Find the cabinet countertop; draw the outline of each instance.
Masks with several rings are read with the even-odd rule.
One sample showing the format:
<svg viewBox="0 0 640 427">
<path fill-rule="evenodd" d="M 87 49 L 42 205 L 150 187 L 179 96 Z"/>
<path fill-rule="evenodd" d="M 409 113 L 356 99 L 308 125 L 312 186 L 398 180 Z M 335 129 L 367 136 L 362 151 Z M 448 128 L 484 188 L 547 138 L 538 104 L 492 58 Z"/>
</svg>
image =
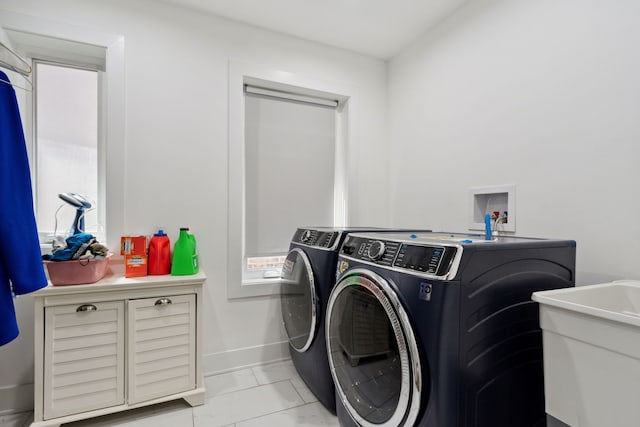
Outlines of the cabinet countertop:
<svg viewBox="0 0 640 427">
<path fill-rule="evenodd" d="M 122 262 L 112 261 L 105 276 L 97 282 L 91 284 L 54 286 L 49 282 L 48 286 L 33 293 L 34 296 L 41 296 L 88 292 L 107 291 L 122 289 L 136 289 L 163 286 L 168 286 L 198 284 L 202 284 L 206 279 L 206 275 L 202 270 L 193 275 L 182 275 L 178 276 L 170 275 L 151 275 L 140 277 L 126 278 L 124 275 L 124 265 Z"/>
</svg>

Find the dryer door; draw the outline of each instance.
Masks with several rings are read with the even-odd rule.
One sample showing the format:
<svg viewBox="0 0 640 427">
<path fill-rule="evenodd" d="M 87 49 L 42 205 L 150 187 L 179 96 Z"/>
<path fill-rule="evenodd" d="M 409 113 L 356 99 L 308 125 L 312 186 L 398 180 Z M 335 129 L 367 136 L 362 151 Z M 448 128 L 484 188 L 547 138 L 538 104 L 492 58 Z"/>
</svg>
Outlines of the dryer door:
<svg viewBox="0 0 640 427">
<path fill-rule="evenodd" d="M 294 248 L 289 252 L 284 263 L 282 271 L 281 300 L 281 306 L 283 322 L 291 347 L 299 352 L 305 352 L 310 346 L 316 334 L 318 318 L 318 299 L 312 267 L 306 254 L 300 248 Z"/>
<path fill-rule="evenodd" d="M 412 426 L 418 416 L 422 389 L 421 367 L 416 339 L 407 316 L 395 292 L 382 277 L 368 270 L 354 269 L 341 279 L 332 291 L 328 302 L 326 331 L 328 356 L 332 375 L 341 401 L 354 420 L 363 426 Z"/>
</svg>

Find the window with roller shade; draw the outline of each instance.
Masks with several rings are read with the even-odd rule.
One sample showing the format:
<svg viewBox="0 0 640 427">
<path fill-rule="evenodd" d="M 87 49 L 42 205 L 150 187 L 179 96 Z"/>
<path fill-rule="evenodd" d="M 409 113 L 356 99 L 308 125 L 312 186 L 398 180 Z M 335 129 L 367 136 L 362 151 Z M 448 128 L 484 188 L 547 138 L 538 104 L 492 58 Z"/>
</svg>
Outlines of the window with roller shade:
<svg viewBox="0 0 640 427">
<path fill-rule="evenodd" d="M 280 268 L 296 228 L 306 226 L 345 226 L 349 220 L 349 187 L 355 174 L 348 154 L 358 139 L 358 130 L 352 118 L 358 116 L 358 87 L 347 84 L 324 80 L 238 61 L 229 61 L 228 191 L 227 244 L 227 298 L 238 298 L 279 295 L 281 289 Z"/>
<path fill-rule="evenodd" d="M 290 239 L 297 227 L 308 225 L 328 226 L 336 222 L 334 204 L 335 195 L 336 117 L 335 106 L 319 104 L 311 99 L 290 98 L 283 94 L 277 97 L 268 92 L 251 93 L 250 89 L 245 91 L 245 200 L 243 281 L 260 280 L 272 277 L 279 277 L 282 264 L 287 253 Z"/>
</svg>

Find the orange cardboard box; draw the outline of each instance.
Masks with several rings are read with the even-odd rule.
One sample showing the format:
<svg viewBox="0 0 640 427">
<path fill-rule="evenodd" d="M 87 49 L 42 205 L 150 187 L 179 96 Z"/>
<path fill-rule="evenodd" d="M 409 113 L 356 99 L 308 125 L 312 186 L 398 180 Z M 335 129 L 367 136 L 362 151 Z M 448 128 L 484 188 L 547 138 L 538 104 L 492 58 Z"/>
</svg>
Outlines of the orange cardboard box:
<svg viewBox="0 0 640 427">
<path fill-rule="evenodd" d="M 121 250 L 120 254 L 124 256 L 131 255 L 147 255 L 147 236 L 121 236 Z"/>
<path fill-rule="evenodd" d="M 147 276 L 148 266 L 148 258 L 146 254 L 144 255 L 125 255 L 125 277 L 129 278 L 132 277 L 138 277 Z"/>
</svg>

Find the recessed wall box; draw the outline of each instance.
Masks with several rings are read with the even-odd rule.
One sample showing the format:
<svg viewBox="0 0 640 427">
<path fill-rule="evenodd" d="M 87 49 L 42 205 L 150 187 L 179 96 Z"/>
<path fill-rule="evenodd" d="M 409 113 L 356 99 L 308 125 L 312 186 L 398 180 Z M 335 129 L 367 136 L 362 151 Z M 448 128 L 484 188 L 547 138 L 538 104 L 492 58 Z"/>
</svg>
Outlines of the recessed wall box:
<svg viewBox="0 0 640 427">
<path fill-rule="evenodd" d="M 469 188 L 470 206 L 469 230 L 485 230 L 484 218 L 487 213 L 491 215 L 495 212 L 507 219 L 505 223 L 503 220 L 498 223 L 497 231 L 515 232 L 516 219 L 515 198 L 515 185 L 503 185 L 499 186 L 479 187 Z"/>
</svg>

